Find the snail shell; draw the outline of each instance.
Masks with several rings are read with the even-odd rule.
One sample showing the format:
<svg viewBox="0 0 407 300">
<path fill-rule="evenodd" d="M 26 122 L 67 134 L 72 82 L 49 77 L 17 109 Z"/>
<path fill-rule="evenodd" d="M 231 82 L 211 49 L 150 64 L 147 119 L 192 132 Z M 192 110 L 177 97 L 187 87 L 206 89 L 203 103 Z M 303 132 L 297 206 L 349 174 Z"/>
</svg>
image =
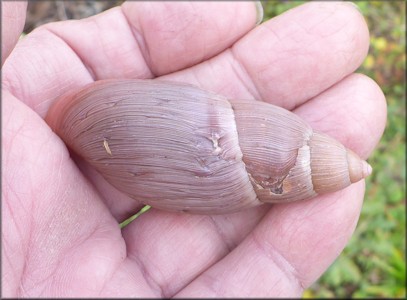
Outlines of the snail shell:
<svg viewBox="0 0 407 300">
<path fill-rule="evenodd" d="M 310 126 L 296 115 L 282 108 L 259 101 L 232 100 L 187 84 L 147 80 L 105 80 L 92 83 L 79 90 L 62 96 L 50 110 L 46 119 L 49 124 L 68 146 L 98 170 L 106 180 L 119 190 L 141 202 L 160 209 L 196 213 L 209 213 L 216 214 L 233 212 L 265 203 L 278 203 L 311 198 L 319 194 L 337 191 L 369 175 L 372 170 L 368 164 L 338 142 L 326 135 L 314 132 Z"/>
</svg>

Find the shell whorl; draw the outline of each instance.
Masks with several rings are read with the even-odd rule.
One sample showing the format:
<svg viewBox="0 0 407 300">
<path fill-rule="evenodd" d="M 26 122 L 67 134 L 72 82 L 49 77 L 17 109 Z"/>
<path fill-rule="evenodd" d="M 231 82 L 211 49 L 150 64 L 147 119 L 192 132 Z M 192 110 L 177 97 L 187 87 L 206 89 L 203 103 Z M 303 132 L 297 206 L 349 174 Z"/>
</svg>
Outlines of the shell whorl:
<svg viewBox="0 0 407 300">
<path fill-rule="evenodd" d="M 76 92 L 63 95 L 50 110 L 46 120 L 67 145 L 97 169 L 105 179 L 118 189 L 139 201 L 160 209 L 201 213 L 224 213 L 237 211 L 266 202 L 285 202 L 311 198 L 320 193 L 338 190 L 367 176 L 368 168 L 356 155 L 331 138 L 322 134 L 314 133 L 310 126 L 294 114 L 281 108 L 266 103 L 241 100 L 229 100 L 219 95 L 185 84 L 147 80 L 107 80 L 93 83 Z"/>
</svg>

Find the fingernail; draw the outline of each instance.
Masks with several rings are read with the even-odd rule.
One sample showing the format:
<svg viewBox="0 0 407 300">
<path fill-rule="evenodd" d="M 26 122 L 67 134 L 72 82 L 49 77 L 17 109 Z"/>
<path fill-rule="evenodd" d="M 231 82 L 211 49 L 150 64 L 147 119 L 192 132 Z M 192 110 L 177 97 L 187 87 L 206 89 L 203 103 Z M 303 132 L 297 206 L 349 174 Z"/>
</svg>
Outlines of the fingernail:
<svg viewBox="0 0 407 300">
<path fill-rule="evenodd" d="M 347 2 L 344 2 L 351 5 L 356 8 L 360 13 L 361 11 L 361 10 L 357 4 L 353 2 L 349 2 L 351 1 Z"/>
<path fill-rule="evenodd" d="M 256 6 L 256 25 L 260 24 L 262 21 L 264 16 L 264 12 L 261 1 L 254 1 L 254 2 Z"/>
</svg>

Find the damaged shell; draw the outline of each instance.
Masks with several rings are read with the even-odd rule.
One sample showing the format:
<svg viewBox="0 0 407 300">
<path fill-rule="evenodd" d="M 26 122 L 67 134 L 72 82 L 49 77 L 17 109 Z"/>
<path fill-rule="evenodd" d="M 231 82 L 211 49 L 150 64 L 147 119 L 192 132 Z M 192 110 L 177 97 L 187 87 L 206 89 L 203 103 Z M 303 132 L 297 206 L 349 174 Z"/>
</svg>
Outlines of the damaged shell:
<svg viewBox="0 0 407 300">
<path fill-rule="evenodd" d="M 312 131 L 311 127 L 296 115 L 282 108 L 259 101 L 234 100 L 185 84 L 147 80 L 104 80 L 87 85 L 79 91 L 62 96 L 51 109 L 47 117 L 47 122 L 69 147 L 97 169 L 107 181 L 119 190 L 140 202 L 165 210 L 215 214 L 233 212 L 264 203 L 285 202 L 311 198 L 320 194 L 339 190 L 369 175 L 372 170 L 368 164 L 338 142 L 326 135 Z"/>
</svg>

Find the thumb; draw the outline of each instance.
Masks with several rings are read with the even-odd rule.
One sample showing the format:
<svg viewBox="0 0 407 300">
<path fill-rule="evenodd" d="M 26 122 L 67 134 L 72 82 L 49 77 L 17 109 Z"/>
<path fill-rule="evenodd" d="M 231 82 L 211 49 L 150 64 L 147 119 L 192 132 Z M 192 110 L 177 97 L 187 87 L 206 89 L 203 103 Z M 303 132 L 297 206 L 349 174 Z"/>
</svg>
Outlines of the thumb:
<svg viewBox="0 0 407 300">
<path fill-rule="evenodd" d="M 1 17 L 2 21 L 1 28 L 2 41 L 1 48 L 1 64 L 3 65 L 6 59 L 9 55 L 17 42 L 20 35 L 23 29 L 25 22 L 27 5 L 27 1 L 1 1 Z"/>
</svg>

